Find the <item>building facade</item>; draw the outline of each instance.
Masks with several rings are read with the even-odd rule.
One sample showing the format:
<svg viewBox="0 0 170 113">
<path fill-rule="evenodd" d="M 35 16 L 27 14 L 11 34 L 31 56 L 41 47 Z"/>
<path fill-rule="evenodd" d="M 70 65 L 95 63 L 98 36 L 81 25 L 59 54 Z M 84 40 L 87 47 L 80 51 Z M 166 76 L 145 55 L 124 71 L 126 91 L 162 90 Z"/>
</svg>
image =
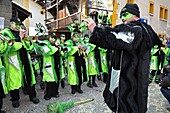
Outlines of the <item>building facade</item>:
<svg viewBox="0 0 170 113">
<path fill-rule="evenodd" d="M 80 13 L 84 15 L 88 15 L 91 11 L 96 9 L 91 9 L 87 7 L 87 3 L 88 1 L 101 3 L 108 7 L 105 8 L 111 11 L 108 12 L 112 19 L 112 26 L 114 26 L 121 23 L 121 21 L 119 17 L 119 14 L 123 6 L 127 3 L 134 3 L 138 4 L 140 10 L 141 16 L 142 19 L 152 26 L 155 31 L 159 34 L 167 34 L 170 29 L 170 0 L 0 0 L 0 4 L 1 8 L 0 13 L 0 17 L 4 17 L 5 21 L 4 22 L 4 27 L 10 26 L 9 25 L 9 21 L 11 17 L 14 13 L 13 8 L 12 9 L 13 4 L 16 5 L 15 3 L 19 4 L 21 6 L 16 6 L 22 9 L 23 10 L 28 10 L 28 13 L 31 12 L 31 16 L 30 16 L 23 21 L 27 28 L 35 27 L 35 23 L 40 23 L 47 26 L 50 30 L 54 30 L 55 31 L 60 32 L 60 29 L 64 31 L 68 31 L 67 26 L 71 23 L 72 23 L 74 19 L 77 19 L 81 21 L 83 17 Z"/>
<path fill-rule="evenodd" d="M 167 34 L 169 30 L 170 33 L 170 0 L 116 0 L 118 5 L 117 14 L 119 14 L 121 9 L 127 2 L 134 3 L 138 4 L 140 10 L 141 16 L 141 18 L 146 19 L 149 25 L 150 24 L 152 26 L 155 31 L 159 34 Z M 117 24 L 121 23 L 121 20 L 118 18 L 116 21 Z"/>
<path fill-rule="evenodd" d="M 0 21 L 4 21 L 2 22 L 0 23 L 4 25 L 1 25 L 4 27 L 8 27 L 9 26 L 9 22 L 12 15 L 12 7 L 11 0 L 0 0 L 0 6 L 1 8 L 0 13 L 0 17 L 4 19 Z"/>
</svg>

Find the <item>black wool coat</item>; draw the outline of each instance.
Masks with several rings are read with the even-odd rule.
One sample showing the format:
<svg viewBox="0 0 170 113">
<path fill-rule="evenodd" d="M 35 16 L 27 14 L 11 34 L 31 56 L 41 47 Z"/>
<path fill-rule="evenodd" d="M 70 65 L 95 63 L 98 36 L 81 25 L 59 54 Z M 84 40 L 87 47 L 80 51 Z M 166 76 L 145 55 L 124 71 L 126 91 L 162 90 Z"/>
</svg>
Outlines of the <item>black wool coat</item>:
<svg viewBox="0 0 170 113">
<path fill-rule="evenodd" d="M 148 83 L 149 69 L 151 54 L 151 48 L 155 45 L 161 45 L 161 42 L 157 36 L 157 35 L 150 26 L 146 24 L 139 21 L 135 21 L 128 24 L 122 24 L 118 25 L 113 28 L 105 27 L 103 28 L 95 27 L 93 32 L 90 38 L 90 42 L 100 47 L 102 47 L 107 49 L 111 49 L 114 51 L 110 60 L 111 60 L 111 67 L 109 67 L 109 78 L 107 81 L 105 89 L 103 93 L 104 100 L 108 106 L 113 112 L 124 113 L 144 113 L 148 110 L 147 109 Z M 120 72 L 119 87 L 112 91 L 109 90 L 111 82 L 111 72 L 112 68 L 116 70 L 120 70 Z"/>
</svg>

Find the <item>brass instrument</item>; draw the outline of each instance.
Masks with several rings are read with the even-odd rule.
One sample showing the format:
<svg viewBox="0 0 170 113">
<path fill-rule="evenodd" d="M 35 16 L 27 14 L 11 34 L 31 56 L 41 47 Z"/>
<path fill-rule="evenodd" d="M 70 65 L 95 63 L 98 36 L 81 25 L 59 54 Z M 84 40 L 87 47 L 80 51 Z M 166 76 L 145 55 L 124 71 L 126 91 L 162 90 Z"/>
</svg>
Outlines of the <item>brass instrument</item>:
<svg viewBox="0 0 170 113">
<path fill-rule="evenodd" d="M 24 40 L 35 42 L 39 39 L 38 38 L 37 36 L 30 36 L 26 35 L 23 39 Z"/>
<path fill-rule="evenodd" d="M 0 40 L 5 41 L 7 42 L 9 46 L 12 46 L 14 44 L 15 40 L 13 39 L 8 38 L 10 37 L 4 36 L 1 34 L 0 35 Z"/>
</svg>

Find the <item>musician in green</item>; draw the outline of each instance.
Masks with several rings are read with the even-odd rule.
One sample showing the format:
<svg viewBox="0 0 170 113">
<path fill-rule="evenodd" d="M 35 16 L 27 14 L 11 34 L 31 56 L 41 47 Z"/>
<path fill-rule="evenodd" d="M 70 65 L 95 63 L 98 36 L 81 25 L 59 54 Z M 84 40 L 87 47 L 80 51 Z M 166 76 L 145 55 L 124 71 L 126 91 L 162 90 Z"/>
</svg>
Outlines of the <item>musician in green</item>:
<svg viewBox="0 0 170 113">
<path fill-rule="evenodd" d="M 3 55 L 5 55 L 6 54 L 8 49 L 9 49 L 7 42 L 4 40 L 0 39 L 0 113 L 4 113 L 6 112 L 2 110 L 3 104 L 3 98 L 5 98 L 5 94 L 9 93 L 8 92 L 5 80 L 6 80 L 5 73 L 5 68 L 2 63 L 2 59 L 1 59 Z"/>
</svg>

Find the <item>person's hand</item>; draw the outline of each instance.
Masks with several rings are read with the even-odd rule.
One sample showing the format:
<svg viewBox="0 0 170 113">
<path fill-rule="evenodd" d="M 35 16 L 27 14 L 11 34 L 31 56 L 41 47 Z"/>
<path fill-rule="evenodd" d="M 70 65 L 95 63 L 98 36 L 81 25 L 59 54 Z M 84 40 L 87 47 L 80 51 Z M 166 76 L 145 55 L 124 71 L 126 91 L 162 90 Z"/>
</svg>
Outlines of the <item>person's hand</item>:
<svg viewBox="0 0 170 113">
<path fill-rule="evenodd" d="M 59 42 L 55 41 L 55 46 L 59 46 Z"/>
<path fill-rule="evenodd" d="M 81 44 L 78 44 L 78 48 L 80 49 L 82 47 Z"/>
<path fill-rule="evenodd" d="M 27 35 L 27 31 L 22 29 L 21 31 L 20 29 L 20 38 L 22 39 Z"/>
<path fill-rule="evenodd" d="M 89 30 L 90 30 L 91 34 L 93 32 L 94 28 L 96 25 L 96 24 L 93 20 L 92 18 L 89 18 L 83 21 L 86 22 L 87 25 Z"/>
</svg>

